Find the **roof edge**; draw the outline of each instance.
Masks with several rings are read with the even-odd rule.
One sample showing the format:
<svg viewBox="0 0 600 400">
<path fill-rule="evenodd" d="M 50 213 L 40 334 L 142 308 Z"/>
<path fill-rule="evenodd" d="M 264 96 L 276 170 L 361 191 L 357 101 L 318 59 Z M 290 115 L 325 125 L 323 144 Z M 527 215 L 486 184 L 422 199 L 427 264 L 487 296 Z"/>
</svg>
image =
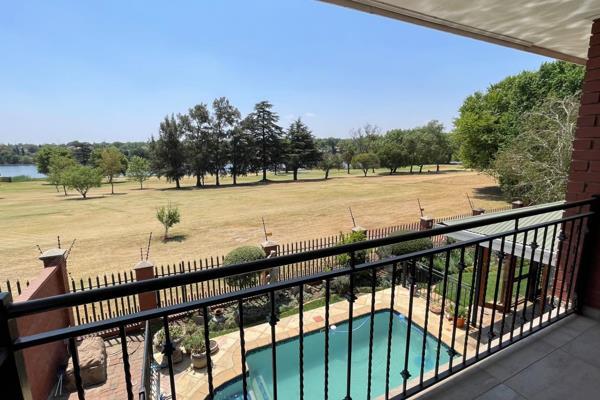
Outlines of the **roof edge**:
<svg viewBox="0 0 600 400">
<path fill-rule="evenodd" d="M 384 4 L 376 0 L 319 0 L 319 1 L 333 4 L 377 15 L 423 26 L 430 28 L 495 44 L 548 57 L 562 60 L 582 65 L 586 64 L 586 59 L 538 46 L 516 38 L 511 38 L 498 33 L 484 31 L 474 27 L 465 26 L 431 16 L 414 12 L 397 7 L 388 4 Z"/>
</svg>

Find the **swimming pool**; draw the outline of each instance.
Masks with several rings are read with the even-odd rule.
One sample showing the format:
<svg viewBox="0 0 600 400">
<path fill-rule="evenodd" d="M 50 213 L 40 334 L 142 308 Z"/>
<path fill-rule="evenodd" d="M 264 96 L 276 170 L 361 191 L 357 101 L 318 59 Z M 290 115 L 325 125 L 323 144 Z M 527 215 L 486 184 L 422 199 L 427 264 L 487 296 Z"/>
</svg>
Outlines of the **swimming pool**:
<svg viewBox="0 0 600 400">
<path fill-rule="evenodd" d="M 325 334 L 323 330 L 304 335 L 304 399 L 322 399 L 324 391 L 324 358 Z M 366 398 L 368 367 L 370 315 L 353 318 L 352 375 L 351 393 L 354 400 Z M 329 399 L 340 399 L 345 397 L 346 391 L 348 323 L 344 322 L 330 330 L 329 353 Z M 287 399 L 296 399 L 300 397 L 299 366 L 299 340 L 296 338 L 277 343 L 277 387 L 279 397 L 283 396 Z M 273 397 L 271 348 L 268 346 L 248 352 L 247 356 L 248 374 L 247 381 L 251 399 L 268 400 Z M 376 397 L 385 393 L 385 383 L 389 318 L 389 310 L 383 310 L 375 313 L 372 365 L 372 397 Z M 390 390 L 402 385 L 401 371 L 404 367 L 407 321 L 403 315 L 394 312 L 390 374 Z M 423 330 L 413 323 L 411 329 L 411 337 L 408 369 L 412 378 L 419 377 L 422 357 Z M 214 400 L 227 400 L 242 399 L 242 380 L 239 378 L 216 391 Z M 438 340 L 427 334 L 424 370 L 426 372 L 433 370 L 436 363 Z M 449 362 L 448 347 L 441 342 L 439 365 Z"/>
</svg>

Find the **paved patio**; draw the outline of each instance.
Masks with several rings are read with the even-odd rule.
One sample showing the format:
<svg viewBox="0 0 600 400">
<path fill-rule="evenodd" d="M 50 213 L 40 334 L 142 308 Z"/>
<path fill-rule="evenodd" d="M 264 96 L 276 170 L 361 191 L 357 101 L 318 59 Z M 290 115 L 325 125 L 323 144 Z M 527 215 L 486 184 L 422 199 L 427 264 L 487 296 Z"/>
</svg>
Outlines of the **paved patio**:
<svg viewBox="0 0 600 400">
<path fill-rule="evenodd" d="M 586 317 L 572 315 L 474 366 L 448 379 L 414 398 L 421 400 L 455 399 L 466 400 L 472 399 L 483 400 L 551 400 L 555 399 L 584 400 L 600 398 L 600 322 Z"/>
</svg>

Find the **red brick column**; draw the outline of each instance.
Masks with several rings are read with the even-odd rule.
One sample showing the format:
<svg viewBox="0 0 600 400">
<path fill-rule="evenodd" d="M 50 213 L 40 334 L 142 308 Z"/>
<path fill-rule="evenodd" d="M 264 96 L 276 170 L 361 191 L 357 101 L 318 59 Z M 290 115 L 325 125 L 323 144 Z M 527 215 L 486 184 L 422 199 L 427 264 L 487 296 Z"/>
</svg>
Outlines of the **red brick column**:
<svg viewBox="0 0 600 400">
<path fill-rule="evenodd" d="M 155 278 L 154 269 L 154 265 L 147 261 L 139 261 L 134 268 L 136 279 L 136 281 L 141 281 L 149 279 Z M 138 294 L 138 302 L 140 311 L 143 311 L 157 308 L 158 306 L 157 297 L 156 292 L 152 291 L 153 292 L 144 292 Z"/>
<path fill-rule="evenodd" d="M 472 215 L 474 216 L 481 215 L 485 213 L 485 209 L 481 208 L 476 208 L 472 209 Z"/>
<path fill-rule="evenodd" d="M 419 228 L 420 231 L 432 229 L 434 224 L 434 219 L 430 217 L 426 216 L 422 216 L 424 217 L 420 217 L 420 221 Z"/>
<path fill-rule="evenodd" d="M 581 102 L 573 146 L 572 160 L 567 189 L 567 201 L 584 199 L 600 194 L 600 20 L 596 20 L 593 24 L 589 45 L 588 58 L 582 92 Z M 589 307 L 600 309 L 600 246 L 596 246 L 592 253 L 592 257 L 581 262 L 585 269 L 584 294 L 584 304 Z M 593 226 L 591 234 L 600 237 L 600 226 Z M 565 231 L 569 231 L 569 227 L 565 227 Z"/>
</svg>

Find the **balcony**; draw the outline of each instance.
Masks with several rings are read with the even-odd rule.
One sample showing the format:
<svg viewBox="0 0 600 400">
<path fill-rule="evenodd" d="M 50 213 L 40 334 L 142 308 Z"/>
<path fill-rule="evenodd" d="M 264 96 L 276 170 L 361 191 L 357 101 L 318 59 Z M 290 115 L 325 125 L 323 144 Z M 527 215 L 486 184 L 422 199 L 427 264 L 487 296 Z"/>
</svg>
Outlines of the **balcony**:
<svg viewBox="0 0 600 400">
<path fill-rule="evenodd" d="M 181 399 L 203 398 L 220 399 L 332 398 L 405 398 L 418 395 L 427 398 L 552 398 L 584 398 L 596 388 L 600 371 L 595 357 L 599 328 L 596 322 L 575 314 L 580 312 L 586 256 L 593 246 L 585 232 L 596 221 L 597 199 L 544 205 L 438 224 L 435 228 L 269 258 L 253 262 L 172 275 L 106 287 L 13 303 L 8 293 L 1 293 L 3 304 L 0 314 L 1 375 L 9 398 L 29 398 L 32 359 L 49 348 L 69 351 L 70 367 L 60 388 L 72 387 L 70 398 L 158 398 L 159 393 Z M 109 338 L 110 375 L 104 385 L 89 386 L 79 361 L 84 339 L 99 335 Z M 67 310 L 73 323 L 24 334 L 18 331 L 24 320 Z M 124 305 L 106 320 L 73 319 L 90 305 L 106 301 Z M 164 303 L 164 294 L 173 290 L 177 293 L 193 293 L 177 302 Z M 123 299 L 139 298 L 140 310 L 128 312 Z M 198 369 L 190 365 L 195 359 L 185 354 L 197 347 Z M 193 289 L 221 287 L 220 293 Z"/>
</svg>

